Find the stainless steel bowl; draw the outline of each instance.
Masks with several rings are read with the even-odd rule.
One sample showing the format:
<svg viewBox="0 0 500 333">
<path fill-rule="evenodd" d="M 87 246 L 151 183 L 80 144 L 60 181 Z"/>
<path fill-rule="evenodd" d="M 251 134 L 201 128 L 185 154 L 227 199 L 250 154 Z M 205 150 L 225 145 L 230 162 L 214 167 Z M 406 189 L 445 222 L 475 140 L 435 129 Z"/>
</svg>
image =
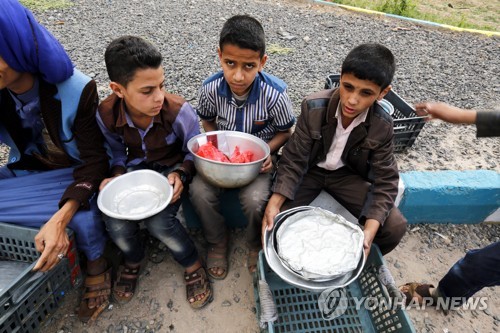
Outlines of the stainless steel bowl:
<svg viewBox="0 0 500 333">
<path fill-rule="evenodd" d="M 341 288 L 347 286 L 358 278 L 363 269 L 365 261 L 365 254 L 362 250 L 362 255 L 357 266 L 353 271 L 342 276 L 330 279 L 313 280 L 305 278 L 287 267 L 285 263 L 283 263 L 276 250 L 275 245 L 275 232 L 286 219 L 288 217 L 298 212 L 315 208 L 310 206 L 301 206 L 282 212 L 275 217 L 273 229 L 270 231 L 266 229 L 264 233 L 263 242 L 263 251 L 270 268 L 282 279 L 286 282 L 299 288 L 316 292 L 321 292 L 330 288 Z"/>
<path fill-rule="evenodd" d="M 270 149 L 266 142 L 255 136 L 246 133 L 234 131 L 212 131 L 214 132 L 202 133 L 190 139 L 187 145 L 188 149 L 194 156 L 194 161 L 197 172 L 212 185 L 224 188 L 238 188 L 246 185 L 253 181 L 259 174 L 263 161 L 270 155 Z M 227 141 L 228 151 L 232 153 L 237 145 L 242 152 L 248 150 L 254 152 L 254 161 L 247 163 L 228 163 L 215 161 L 204 158 L 197 155 L 198 150 L 200 145 L 207 142 L 207 135 L 218 135 L 218 142 Z"/>
<path fill-rule="evenodd" d="M 150 170 L 137 170 L 117 177 L 107 184 L 99 194 L 97 201 L 99 209 L 105 214 L 111 217 L 127 220 L 140 220 L 154 215 L 165 209 L 172 199 L 173 189 L 165 176 L 157 172 Z"/>
</svg>

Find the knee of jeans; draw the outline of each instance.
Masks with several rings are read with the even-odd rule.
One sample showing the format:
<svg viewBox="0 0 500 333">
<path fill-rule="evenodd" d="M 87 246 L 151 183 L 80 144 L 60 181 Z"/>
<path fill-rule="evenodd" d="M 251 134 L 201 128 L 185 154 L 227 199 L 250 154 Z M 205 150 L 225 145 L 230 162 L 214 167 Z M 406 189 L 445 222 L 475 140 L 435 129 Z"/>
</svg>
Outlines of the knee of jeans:
<svg viewBox="0 0 500 333">
<path fill-rule="evenodd" d="M 135 228 L 133 228 L 133 226 L 134 222 L 117 219 L 106 216 L 102 216 L 106 226 L 106 229 L 110 235 L 112 237 L 116 235 L 128 234 L 133 233 Z"/>
</svg>

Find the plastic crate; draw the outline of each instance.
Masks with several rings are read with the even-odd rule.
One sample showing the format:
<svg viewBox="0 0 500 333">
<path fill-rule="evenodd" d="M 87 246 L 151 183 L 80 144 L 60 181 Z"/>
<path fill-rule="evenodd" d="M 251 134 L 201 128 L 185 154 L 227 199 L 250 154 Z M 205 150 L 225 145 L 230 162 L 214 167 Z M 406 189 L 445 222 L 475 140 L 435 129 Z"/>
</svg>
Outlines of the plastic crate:
<svg viewBox="0 0 500 333">
<path fill-rule="evenodd" d="M 405 102 L 392 88 L 384 98 L 394 106 L 394 112 L 392 115 L 394 126 L 394 152 L 401 152 L 412 146 L 425 124 L 424 117 L 419 117 L 412 106 Z M 327 77 L 325 85 L 325 89 L 331 89 L 339 86 L 340 74 L 332 74 Z"/>
<path fill-rule="evenodd" d="M 303 290 L 286 283 L 275 273 L 269 268 L 262 250 L 259 256 L 257 271 L 257 278 L 261 280 L 266 281 L 272 293 L 279 317 L 276 321 L 267 323 L 267 327 L 261 331 L 266 332 L 323 333 L 330 332 L 343 333 L 354 332 L 367 333 L 371 332 L 414 333 L 415 331 L 409 318 L 405 311 L 399 308 L 393 309 L 386 305 L 389 297 L 386 289 L 377 277 L 378 268 L 384 263 L 379 248 L 373 245 L 371 251 L 360 277 L 348 286 L 340 289 L 345 293 L 347 300 L 347 310 L 339 317 L 329 320 L 324 320 L 318 304 L 319 293 Z M 370 307 L 367 309 L 362 306 L 357 306 L 353 298 L 359 298 L 364 296 L 376 298 L 380 305 L 384 301 L 385 306 Z M 257 314 L 260 319 L 261 311 L 258 280 L 254 280 Z"/>
<path fill-rule="evenodd" d="M 73 232 L 68 229 L 71 244 L 67 256 L 52 269 L 46 273 L 32 272 L 36 260 L 40 254 L 35 248 L 34 239 L 39 230 L 4 223 L 0 223 L 0 260 L 24 262 L 30 264 L 23 272 L 0 292 L 0 333 L 30 333 L 39 331 L 44 320 L 56 311 L 66 293 L 81 282 L 81 276 L 75 244 Z"/>
</svg>

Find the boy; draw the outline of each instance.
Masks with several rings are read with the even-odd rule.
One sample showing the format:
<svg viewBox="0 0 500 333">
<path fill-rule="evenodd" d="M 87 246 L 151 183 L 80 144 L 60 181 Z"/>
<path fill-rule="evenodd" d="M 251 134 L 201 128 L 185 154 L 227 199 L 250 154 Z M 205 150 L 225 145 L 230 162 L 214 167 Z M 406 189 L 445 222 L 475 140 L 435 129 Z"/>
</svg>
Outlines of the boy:
<svg viewBox="0 0 500 333">
<path fill-rule="evenodd" d="M 8 164 L 0 168 L 0 221 L 40 229 L 35 238 L 36 249 L 42 253 L 33 269 L 45 272 L 51 270 L 65 257 L 70 243 L 65 228 L 68 227 L 75 231 L 77 246 L 86 256 L 86 276 L 84 283 L 86 289 L 83 293 L 78 316 L 83 322 L 97 317 L 107 304 L 111 287 L 111 270 L 103 256 L 106 240 L 105 230 L 96 204 L 95 193 L 108 168 L 108 157 L 104 148 L 102 135 L 96 123 L 95 116 L 98 100 L 95 82 L 75 68 L 62 46 L 53 35 L 37 22 L 32 13 L 15 0 L 1 0 L 0 5 L 0 141 L 10 147 Z"/>
<path fill-rule="evenodd" d="M 171 251 L 175 260 L 185 268 L 185 278 L 188 303 L 194 308 L 204 307 L 212 298 L 212 290 L 194 244 L 176 216 L 180 203 L 180 196 L 194 172 L 193 156 L 189 153 L 186 146 L 189 139 L 199 133 L 199 126 L 195 110 L 182 97 L 164 92 L 164 72 L 161 66 L 162 56 L 154 46 L 138 37 L 124 36 L 111 41 L 105 52 L 105 62 L 113 93 L 99 105 L 97 116 L 98 123 L 112 151 L 111 176 L 101 182 L 101 189 L 112 179 L 132 170 L 143 169 L 152 169 L 165 175 L 173 186 L 173 199 L 164 211 L 143 220 L 151 235 L 163 242 Z M 130 221 L 113 218 L 102 214 L 111 238 L 124 253 L 124 264 L 120 266 L 113 292 L 113 299 L 122 304 L 130 301 L 135 292 L 140 271 L 145 255 L 143 246 L 139 237 L 139 221 Z"/>
<path fill-rule="evenodd" d="M 288 139 L 295 120 L 292 110 L 291 103 L 286 91 L 286 84 L 277 78 L 262 71 L 267 59 L 265 52 L 265 36 L 263 28 L 256 19 L 245 15 L 230 17 L 225 23 L 220 34 L 218 53 L 222 71 L 212 76 L 205 81 L 200 91 L 198 110 L 205 131 L 222 130 L 232 130 L 250 133 L 266 141 L 270 148 L 271 154 L 276 154 Z M 219 198 L 223 189 L 217 188 L 204 181 L 201 176 L 194 177 L 190 190 L 190 197 L 194 207 L 200 217 L 206 239 L 209 244 L 207 259 L 208 273 L 215 279 L 224 279 L 228 271 L 228 262 L 227 258 L 228 238 L 224 219 L 219 210 Z M 239 189 L 239 199 L 248 222 L 247 239 L 249 250 L 247 266 L 251 273 L 255 270 L 258 253 L 261 247 L 260 238 L 260 227 L 264 205 L 269 197 L 273 164 L 270 156 L 263 164 L 260 175 L 250 184 Z"/>
<path fill-rule="evenodd" d="M 391 116 L 376 102 L 381 100 L 389 91 L 395 68 L 394 58 L 390 50 L 380 44 L 363 44 L 353 49 L 344 60 L 341 71 L 340 88 L 322 91 L 306 97 L 302 104 L 302 112 L 293 135 L 284 149 L 277 175 L 263 220 L 263 230 L 272 228 L 274 218 L 280 211 L 297 206 L 307 205 L 324 189 L 350 211 L 364 227 L 364 248 L 367 255 L 373 241 L 379 246 L 382 253 L 386 254 L 396 247 L 406 230 L 406 220 L 393 204 L 398 191 L 399 174 L 393 152 L 393 124 Z"/>
</svg>

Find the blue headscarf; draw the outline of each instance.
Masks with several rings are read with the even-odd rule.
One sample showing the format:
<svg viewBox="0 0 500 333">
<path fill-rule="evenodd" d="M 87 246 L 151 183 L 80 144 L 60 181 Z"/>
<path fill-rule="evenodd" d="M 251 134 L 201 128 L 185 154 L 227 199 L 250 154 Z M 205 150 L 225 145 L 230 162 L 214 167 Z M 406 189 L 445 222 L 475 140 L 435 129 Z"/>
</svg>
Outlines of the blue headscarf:
<svg viewBox="0 0 500 333">
<path fill-rule="evenodd" d="M 31 12 L 20 4 L 17 0 L 0 0 L 0 55 L 11 68 L 18 72 L 27 72 L 41 76 L 43 80 L 52 84 L 63 82 L 73 74 L 73 65 L 62 46 L 51 33 L 38 23 Z"/>
</svg>

